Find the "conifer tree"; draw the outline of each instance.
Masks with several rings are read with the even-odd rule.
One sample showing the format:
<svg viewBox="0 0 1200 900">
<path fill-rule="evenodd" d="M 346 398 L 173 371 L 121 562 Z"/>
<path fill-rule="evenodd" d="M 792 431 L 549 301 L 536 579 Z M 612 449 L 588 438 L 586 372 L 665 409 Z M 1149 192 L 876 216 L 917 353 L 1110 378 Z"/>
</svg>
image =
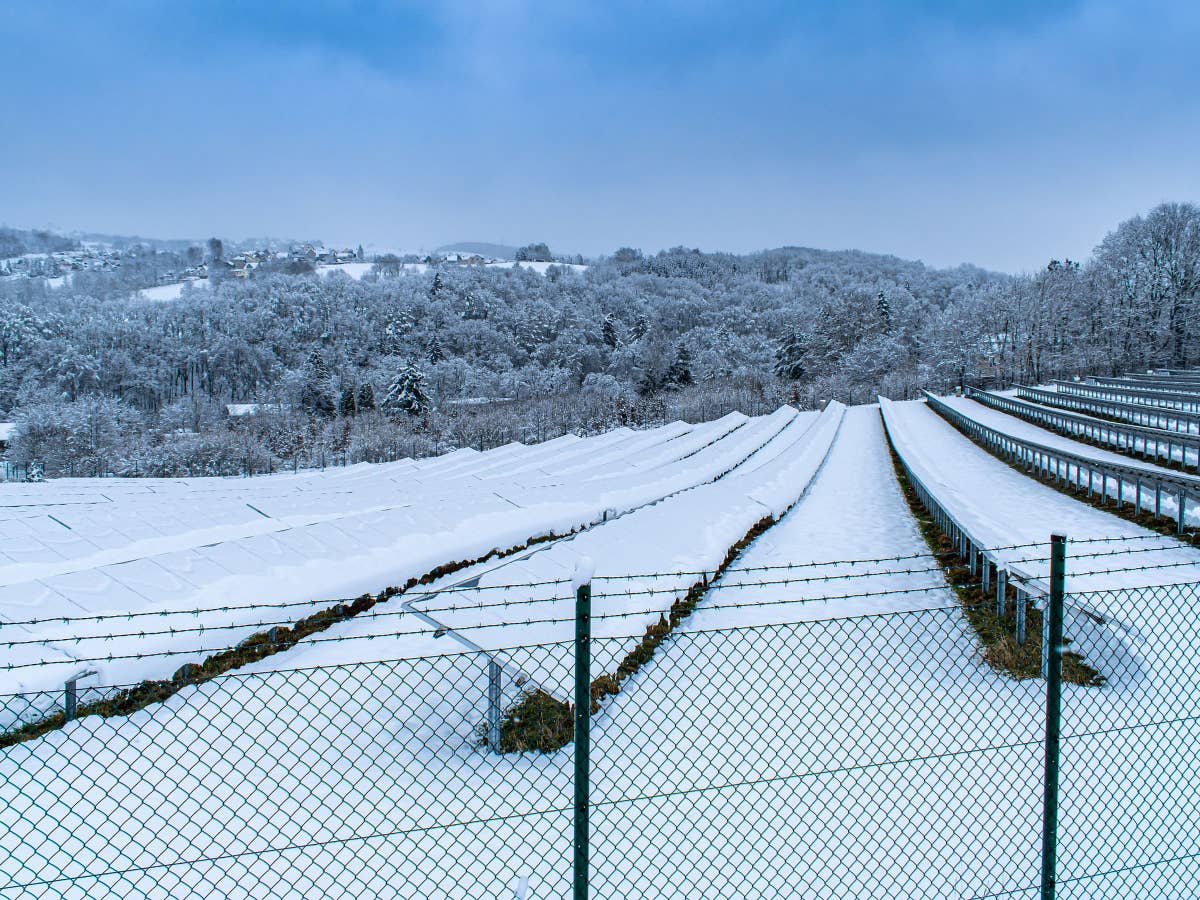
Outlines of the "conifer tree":
<svg viewBox="0 0 1200 900">
<path fill-rule="evenodd" d="M 795 381 L 803 377 L 805 370 L 805 359 L 807 352 L 807 339 L 799 329 L 793 328 L 781 343 L 775 354 L 775 371 L 780 377 Z"/>
<path fill-rule="evenodd" d="M 356 406 L 355 391 L 352 385 L 343 388 L 339 400 L 339 411 L 342 416 L 346 417 L 350 417 L 356 414 L 357 410 Z"/>
<path fill-rule="evenodd" d="M 373 387 L 370 382 L 365 382 L 358 388 L 357 409 L 360 411 L 374 410 L 376 407 Z"/>
<path fill-rule="evenodd" d="M 403 367 L 393 380 L 382 403 L 382 409 L 392 413 L 405 413 L 411 416 L 421 415 L 428 411 L 430 403 L 426 390 L 425 375 L 412 362 Z"/>
</svg>

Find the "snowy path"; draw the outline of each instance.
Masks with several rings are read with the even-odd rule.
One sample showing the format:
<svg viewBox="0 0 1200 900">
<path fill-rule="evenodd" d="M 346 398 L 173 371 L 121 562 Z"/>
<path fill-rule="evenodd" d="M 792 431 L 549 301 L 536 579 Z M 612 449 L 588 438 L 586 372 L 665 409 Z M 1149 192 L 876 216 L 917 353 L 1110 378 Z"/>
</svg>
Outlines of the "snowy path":
<svg viewBox="0 0 1200 900">
<path fill-rule="evenodd" d="M 877 406 L 850 407 L 829 457 L 799 504 L 746 551 L 718 583 L 685 626 L 690 629 L 745 626 L 947 605 L 954 602 L 938 565 L 929 552 L 896 481 Z M 809 566 L 804 564 L 834 560 L 869 560 L 891 557 L 913 557 L 896 561 Z M 901 591 L 912 587 L 913 593 L 892 593 L 826 601 L 814 599 L 829 596 Z M 789 578 L 812 580 L 778 585 L 760 583 Z M 807 601 L 771 604 L 774 599 Z M 797 568 L 758 569 L 799 564 Z"/>
</svg>

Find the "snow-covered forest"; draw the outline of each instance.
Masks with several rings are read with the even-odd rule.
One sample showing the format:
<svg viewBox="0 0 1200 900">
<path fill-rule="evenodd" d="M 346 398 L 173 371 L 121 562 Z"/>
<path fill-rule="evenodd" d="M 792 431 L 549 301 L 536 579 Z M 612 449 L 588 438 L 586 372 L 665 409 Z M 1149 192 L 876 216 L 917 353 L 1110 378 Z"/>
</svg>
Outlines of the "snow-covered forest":
<svg viewBox="0 0 1200 900">
<path fill-rule="evenodd" d="M 78 273 L 57 289 L 36 278 L 0 279 L 0 418 L 18 424 L 6 458 L 43 474 L 231 474 L 442 452 L 455 445 L 483 447 L 676 419 L 704 421 L 736 409 L 753 416 L 786 402 L 809 407 L 830 398 L 859 403 L 877 394 L 905 399 L 921 388 L 1037 381 L 1052 377 L 1200 363 L 1200 207 L 1166 203 L 1117 227 L 1084 263 L 1056 259 L 1034 275 L 1009 276 L 969 266 L 941 270 L 891 256 L 786 248 L 739 256 L 678 248 L 651 255 L 625 247 L 585 269 L 551 266 L 544 274 L 520 268 L 455 265 L 409 268 L 383 263 L 357 281 L 338 272 L 323 276 L 266 266 L 252 276 L 185 289 L 176 302 L 150 303 L 130 293 L 131 269 Z M 195 261 L 207 251 L 199 245 L 177 253 L 153 252 L 148 267 Z"/>
</svg>

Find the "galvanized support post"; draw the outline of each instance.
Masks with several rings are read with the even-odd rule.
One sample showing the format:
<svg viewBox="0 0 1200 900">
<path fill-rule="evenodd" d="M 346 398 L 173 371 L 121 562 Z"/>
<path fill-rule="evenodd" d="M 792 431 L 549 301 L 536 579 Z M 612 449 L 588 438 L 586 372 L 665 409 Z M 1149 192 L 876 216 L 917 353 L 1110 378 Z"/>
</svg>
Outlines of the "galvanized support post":
<svg viewBox="0 0 1200 900">
<path fill-rule="evenodd" d="M 64 702 L 65 720 L 68 722 L 75 720 L 77 713 L 77 681 L 75 677 L 65 682 L 64 695 Z"/>
<path fill-rule="evenodd" d="M 590 711 L 591 701 L 590 678 L 591 659 L 590 640 L 591 587 L 590 582 L 579 585 L 576 591 L 575 678 L 575 706 L 574 729 L 575 759 L 574 786 L 574 900 L 587 900 L 589 893 L 589 847 Z"/>
<path fill-rule="evenodd" d="M 998 568 L 996 582 L 996 614 L 998 621 L 1003 619 L 1006 601 L 1007 579 L 1008 575 L 1007 570 Z"/>
<path fill-rule="evenodd" d="M 1186 510 L 1187 494 L 1186 489 L 1181 488 L 1178 495 L 1178 509 L 1177 534 L 1181 536 L 1185 533 L 1185 529 Z"/>
<path fill-rule="evenodd" d="M 1154 513 L 1156 518 L 1161 517 L 1161 509 L 1162 487 L 1161 482 L 1155 482 L 1155 506 Z"/>
<path fill-rule="evenodd" d="M 488 748 L 495 753 L 501 753 L 501 725 L 502 667 L 493 659 L 489 658 L 487 668 L 488 673 L 487 740 Z"/>
<path fill-rule="evenodd" d="M 1028 597 L 1024 591 L 1018 591 L 1015 604 L 1015 638 L 1018 645 L 1024 645 L 1026 638 L 1026 616 Z"/>
<path fill-rule="evenodd" d="M 985 555 L 981 554 L 982 578 L 982 589 L 985 594 L 990 588 L 991 563 Z"/>
<path fill-rule="evenodd" d="M 1058 806 L 1061 717 L 1061 682 L 1063 651 L 1063 623 L 1065 580 L 1065 558 L 1066 536 L 1054 534 L 1051 538 L 1051 561 L 1050 588 L 1045 619 L 1048 633 L 1048 663 L 1046 675 L 1046 709 L 1041 890 L 1042 900 L 1054 900 L 1056 894 Z"/>
</svg>

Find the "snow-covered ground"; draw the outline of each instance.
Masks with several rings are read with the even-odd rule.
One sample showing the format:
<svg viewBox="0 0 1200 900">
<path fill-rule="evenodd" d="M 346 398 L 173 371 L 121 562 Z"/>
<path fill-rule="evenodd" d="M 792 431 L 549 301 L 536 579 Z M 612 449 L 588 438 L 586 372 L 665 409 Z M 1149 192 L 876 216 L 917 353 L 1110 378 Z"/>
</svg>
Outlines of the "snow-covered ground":
<svg viewBox="0 0 1200 900">
<path fill-rule="evenodd" d="M 1015 391 L 1005 392 L 990 392 L 993 396 L 1000 396 L 1022 409 L 1034 414 L 1049 412 L 1069 416 L 1070 428 L 1075 434 L 1086 430 L 1117 446 L 1124 446 L 1132 452 L 1154 454 L 1194 466 L 1198 464 L 1197 451 L 1180 443 L 1181 435 L 1171 432 L 1137 434 L 1131 439 L 1121 425 L 1083 413 L 1059 409 L 1024 400 L 1015 396 Z M 944 397 L 944 401 L 952 406 L 962 402 L 977 402 L 954 397 Z M 955 406 L 966 412 L 970 406 Z M 1045 429 L 1047 434 L 1058 434 Z"/>
<path fill-rule="evenodd" d="M 139 299 L 152 302 L 169 302 L 178 300 L 182 295 L 186 286 L 191 285 L 193 289 L 207 289 L 209 282 L 205 279 L 188 279 L 184 281 L 155 286 L 137 291 L 136 295 Z"/>
<path fill-rule="evenodd" d="M 322 276 L 327 275 L 333 272 L 342 272 L 352 279 L 357 281 L 372 270 L 374 263 L 366 262 L 357 262 L 353 263 L 329 264 L 318 265 L 316 268 L 317 273 Z"/>
<path fill-rule="evenodd" d="M 1167 477 L 1174 475 L 1174 471 L 1162 468 L 1151 463 L 1075 440 L 968 398 L 949 396 L 939 398 L 942 402 L 977 422 L 1013 437 L 1038 443 L 1050 448 L 1063 450 L 1101 462 L 1106 462 L 1129 467 L 1145 472 L 1148 477 L 1160 476 Z M 1189 454 L 1189 459 L 1194 459 L 1194 454 Z"/>
<path fill-rule="evenodd" d="M 551 521 L 551 511 L 610 508 L 613 514 L 577 536 L 449 576 L 410 600 L 564 697 L 571 687 L 570 626 L 529 620 L 569 616 L 571 573 L 584 555 L 596 563 L 594 676 L 608 670 L 659 611 L 763 514 L 789 512 L 738 559 L 673 638 L 599 710 L 593 725 L 593 890 L 598 897 L 846 896 L 891 899 L 1036 894 L 1040 841 L 1043 684 L 1008 680 L 990 671 L 919 535 L 892 474 L 877 407 L 831 408 L 819 415 L 782 410 L 772 416 L 572 440 L 408 463 L 242 481 L 199 479 L 162 486 L 164 505 L 191 494 L 224 500 L 225 485 L 277 493 L 257 500 L 311 519 L 359 495 L 387 501 L 386 480 L 397 479 L 459 517 L 490 489 Z M 199 685 L 127 718 L 86 718 L 0 755 L 0 896 L 21 885 L 92 872 L 98 877 L 25 889 L 25 894 L 76 897 L 511 897 L 525 878 L 532 898 L 569 897 L 572 747 L 548 754 L 491 754 L 478 745 L 487 697 L 486 655 L 458 652 L 452 634 L 386 636 L 388 619 L 361 617 L 320 636 L 361 639 L 306 643 L 244 672 Z M 1060 874 L 1128 866 L 1131 875 L 1062 885 L 1062 897 L 1185 897 L 1196 883 L 1196 863 L 1137 870 L 1147 860 L 1187 853 L 1200 823 L 1200 761 L 1179 751 L 1200 737 L 1190 704 L 1200 686 L 1182 664 L 1181 648 L 1200 647 L 1200 629 L 1179 600 L 1129 605 L 1107 605 L 1106 640 L 1088 643 L 1110 680 L 1104 688 L 1065 687 Z M 914 471 L 985 544 L 1038 543 L 1011 553 L 1036 567 L 1051 530 L 1113 543 L 1071 545 L 1070 589 L 1199 580 L 1200 553 L 1145 531 L 1030 480 L 973 445 L 922 403 L 882 403 L 892 438 Z M 145 501 L 144 487 L 106 482 L 54 484 L 54 514 L 77 514 L 115 491 Z M 11 502 L 11 522 L 50 511 Z M 556 581 L 508 595 L 496 585 Z M 632 582 L 603 576 L 674 571 Z M 1127 567 L 1132 559 L 1150 571 L 1083 574 Z M 444 534 L 424 534 L 445 552 L 452 546 Z M 882 564 L 827 562 L 902 557 Z"/>
<path fill-rule="evenodd" d="M 0 565 L 0 617 L 16 624 L 5 629 L 19 643 L 8 648 L 11 668 L 0 673 L 4 690 L 50 689 L 83 668 L 97 670 L 91 680 L 113 684 L 166 675 L 271 624 L 287 624 L 336 601 L 404 582 L 444 563 L 483 556 L 494 548 L 507 549 L 549 532 L 563 534 L 648 505 L 711 480 L 742 463 L 795 419 L 813 416 L 786 408 L 753 421 L 737 414 L 699 426 L 677 423 L 642 433 L 622 429 L 588 440 L 567 437 L 531 447 L 515 444 L 482 453 L 464 449 L 436 459 L 245 479 L 119 480 L 66 480 L 8 488 L 0 499 L 0 536 L 5 537 Z M 64 625 L 53 617 L 110 617 Z M 293 604 L 279 610 L 255 608 L 254 604 Z"/>
<path fill-rule="evenodd" d="M 1067 552 L 1068 591 L 1132 587 L 1200 580 L 1200 551 L 1090 506 L 1022 474 L 971 442 L 921 401 L 882 402 L 890 434 L 901 455 L 926 486 L 984 548 L 1037 542 L 1042 547 L 999 550 L 996 556 L 1040 577 L 1048 576 L 1048 549 L 1050 533 L 1058 532 L 1078 541 L 1104 539 L 1096 546 L 1080 545 L 1079 551 L 1099 555 L 1080 556 Z M 1089 454 L 1117 455 L 1046 433 L 1061 442 L 1075 445 Z M 984 413 L 995 412 L 970 401 L 965 401 Z M 1015 426 L 1036 427 L 1007 416 Z M 1138 571 L 1117 571 L 1133 566 L 1139 566 Z"/>
</svg>

